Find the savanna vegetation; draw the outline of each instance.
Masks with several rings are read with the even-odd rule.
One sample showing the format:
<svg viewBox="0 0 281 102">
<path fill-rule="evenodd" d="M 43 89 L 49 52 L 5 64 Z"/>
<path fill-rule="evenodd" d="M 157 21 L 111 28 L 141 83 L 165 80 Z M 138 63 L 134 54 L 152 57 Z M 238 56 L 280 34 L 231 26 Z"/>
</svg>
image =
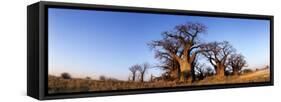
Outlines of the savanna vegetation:
<svg viewBox="0 0 281 102">
<path fill-rule="evenodd" d="M 99 79 L 94 79 L 90 77 L 82 78 L 74 78 L 68 73 L 62 73 L 61 76 L 48 75 L 48 87 L 49 93 L 81 92 L 90 91 L 99 91 L 122 90 L 132 89 L 155 88 L 171 87 L 200 85 L 221 84 L 243 83 L 260 82 L 270 81 L 269 65 L 262 68 L 245 69 L 247 62 L 243 54 L 238 52 L 235 48 L 229 41 L 222 41 L 204 42 L 199 38 L 207 34 L 207 27 L 201 23 L 194 23 L 190 22 L 175 26 L 172 30 L 164 31 L 162 34 L 162 39 L 152 41 L 147 44 L 155 53 L 155 57 L 159 62 L 161 64 L 153 65 L 146 62 L 146 63 L 131 65 L 128 69 L 128 80 L 121 80 L 105 76 L 100 76 Z M 146 75 L 150 68 L 157 68 L 163 71 L 161 76 Z M 148 80 L 144 79 L 149 76 Z"/>
</svg>

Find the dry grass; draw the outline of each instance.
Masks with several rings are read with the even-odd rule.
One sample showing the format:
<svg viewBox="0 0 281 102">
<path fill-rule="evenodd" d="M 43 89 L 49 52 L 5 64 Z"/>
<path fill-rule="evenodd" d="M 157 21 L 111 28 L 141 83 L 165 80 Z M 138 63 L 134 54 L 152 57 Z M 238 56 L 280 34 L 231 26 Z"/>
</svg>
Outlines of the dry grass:
<svg viewBox="0 0 281 102">
<path fill-rule="evenodd" d="M 106 81 L 96 80 L 78 79 L 65 79 L 58 77 L 53 76 L 49 76 L 48 88 L 48 92 L 51 93 L 60 93 L 75 92 L 100 91 L 119 90 L 135 89 L 152 88 L 168 87 L 172 87 L 177 86 L 177 83 L 175 82 L 136 82 L 118 81 Z"/>
<path fill-rule="evenodd" d="M 212 76 L 198 82 L 197 81 L 197 85 L 201 85 L 218 84 L 228 84 L 239 83 L 243 83 L 260 82 L 266 82 L 270 81 L 270 74 L 269 69 L 265 69 L 267 70 L 261 70 L 250 73 L 245 74 L 237 76 L 228 76 L 220 79 L 216 79 L 216 78 Z"/>
<path fill-rule="evenodd" d="M 262 70 L 251 73 L 243 74 L 245 75 L 235 76 L 230 76 L 218 79 L 214 76 L 208 77 L 203 80 L 192 83 L 182 83 L 171 81 L 148 82 L 142 82 L 144 83 L 138 82 L 117 81 L 105 81 L 86 79 L 62 79 L 64 78 L 49 75 L 48 80 L 48 91 L 50 94 L 55 93 L 60 93 L 77 92 L 98 91 L 122 90 L 134 89 L 153 88 L 173 87 L 182 86 L 206 85 L 215 84 L 221 84 L 242 83 L 261 82 L 265 82 L 270 81 L 270 77 L 269 76 L 270 74 L 268 69 L 264 70 Z"/>
</svg>

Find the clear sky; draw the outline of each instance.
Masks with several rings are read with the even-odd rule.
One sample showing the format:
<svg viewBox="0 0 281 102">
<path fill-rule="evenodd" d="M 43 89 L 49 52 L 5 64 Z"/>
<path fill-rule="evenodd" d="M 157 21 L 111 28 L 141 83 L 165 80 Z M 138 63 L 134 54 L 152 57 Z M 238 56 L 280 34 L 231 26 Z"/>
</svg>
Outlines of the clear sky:
<svg viewBox="0 0 281 102">
<path fill-rule="evenodd" d="M 67 72 L 76 77 L 84 77 L 89 76 L 94 78 L 98 78 L 101 75 L 127 80 L 130 73 L 128 69 L 131 65 L 147 62 L 153 65 L 160 63 L 154 57 L 154 52 L 146 45 L 151 41 L 161 39 L 161 32 L 173 29 L 175 25 L 182 24 L 188 22 L 199 22 L 205 24 L 208 28 L 207 34 L 200 36 L 203 42 L 216 41 L 229 41 L 237 50 L 237 52 L 243 54 L 248 62 L 249 68 L 254 68 L 263 66 L 269 64 L 269 46 L 270 24 L 268 20 L 239 19 L 210 17 L 188 16 L 156 14 L 133 13 L 85 10 L 63 9 L 49 8 L 49 30 L 49 74 L 58 75 L 63 72 Z M 156 75 L 160 73 L 160 70 L 154 69 L 150 69 L 148 75 L 152 74 Z"/>
</svg>

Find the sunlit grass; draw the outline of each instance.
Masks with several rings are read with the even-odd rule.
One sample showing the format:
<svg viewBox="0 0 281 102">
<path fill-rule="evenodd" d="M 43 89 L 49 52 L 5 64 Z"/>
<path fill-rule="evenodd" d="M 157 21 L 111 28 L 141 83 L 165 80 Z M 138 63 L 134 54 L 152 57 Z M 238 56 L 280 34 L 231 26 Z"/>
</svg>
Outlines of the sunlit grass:
<svg viewBox="0 0 281 102">
<path fill-rule="evenodd" d="M 73 79 L 65 79 L 61 77 L 58 77 L 50 75 L 48 77 L 48 92 L 51 93 L 62 93 L 77 92 L 98 91 L 102 91 L 123 90 L 134 89 L 155 88 L 171 87 L 186 86 L 205 85 L 222 84 L 243 83 L 261 82 L 265 82 L 270 81 L 270 77 L 269 76 L 270 74 L 268 69 L 264 70 L 262 70 L 249 73 L 237 76 L 227 76 L 223 78 L 219 78 L 219 79 L 214 76 L 210 76 L 205 78 L 205 79 L 191 83 L 187 82 L 166 81 L 148 82 L 131 82 L 127 81 L 109 80 L 100 80 L 86 79 L 71 78 Z"/>
</svg>

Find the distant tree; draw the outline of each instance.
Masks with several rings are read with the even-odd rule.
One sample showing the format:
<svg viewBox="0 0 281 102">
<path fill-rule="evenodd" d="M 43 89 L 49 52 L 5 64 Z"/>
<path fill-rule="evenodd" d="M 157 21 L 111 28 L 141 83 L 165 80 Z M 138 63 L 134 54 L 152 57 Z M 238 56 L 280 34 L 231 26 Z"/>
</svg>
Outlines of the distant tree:
<svg viewBox="0 0 281 102">
<path fill-rule="evenodd" d="M 206 73 L 205 71 L 206 75 L 206 76 L 210 76 L 214 75 L 215 70 L 214 70 L 210 67 L 206 67 L 205 69 Z"/>
<path fill-rule="evenodd" d="M 194 77 L 193 81 L 197 80 L 196 79 L 200 80 L 204 79 L 206 75 L 206 70 L 205 72 L 206 67 L 205 69 L 206 65 L 205 64 L 201 64 L 197 63 L 196 64 L 194 68 Z"/>
<path fill-rule="evenodd" d="M 221 42 L 213 42 L 207 43 L 201 46 L 201 50 L 205 51 L 204 52 L 203 54 L 209 61 L 214 68 L 215 69 L 217 78 L 223 78 L 221 77 L 225 76 L 225 70 L 228 63 L 227 62 L 229 56 L 234 52 L 235 52 L 235 49 L 231 46 L 229 42 L 225 41 Z"/>
<path fill-rule="evenodd" d="M 243 69 L 242 72 L 244 74 L 255 72 L 251 69 Z"/>
<path fill-rule="evenodd" d="M 111 77 L 109 77 L 102 75 L 99 77 L 99 80 L 104 81 L 120 81 L 118 79 Z"/>
<path fill-rule="evenodd" d="M 233 75 L 238 75 L 241 70 L 245 65 L 246 67 L 246 61 L 243 55 L 239 54 L 233 54 L 229 57 L 228 64 L 230 65 L 232 69 Z"/>
<path fill-rule="evenodd" d="M 105 81 L 119 81 L 119 80 L 115 78 L 110 77 L 105 79 L 107 80 Z"/>
<path fill-rule="evenodd" d="M 92 78 L 87 76 L 86 79 L 88 80 L 92 80 L 90 79 Z"/>
<path fill-rule="evenodd" d="M 102 74 L 99 78 L 99 80 L 104 81 L 106 80 L 106 77 L 103 75 Z"/>
<path fill-rule="evenodd" d="M 139 68 L 138 69 L 139 73 L 140 71 L 140 81 L 143 82 L 144 80 L 145 73 L 146 73 L 148 68 L 150 67 L 149 63 L 143 63 L 141 67 Z"/>
<path fill-rule="evenodd" d="M 225 70 L 225 76 L 227 76 L 234 75 L 233 70 L 230 66 L 229 64 L 228 66 Z"/>
<path fill-rule="evenodd" d="M 154 77 L 151 73 L 150 80 L 150 82 L 152 82 Z"/>
<path fill-rule="evenodd" d="M 65 72 L 61 74 L 61 77 L 64 79 L 71 79 L 71 75 L 68 73 Z"/>
<path fill-rule="evenodd" d="M 180 66 L 180 81 L 188 80 L 191 76 L 192 63 L 195 61 L 196 56 L 198 52 L 198 48 L 200 47 L 199 36 L 201 34 L 205 33 L 205 32 L 207 28 L 204 24 L 198 23 L 187 23 L 185 24 L 178 25 L 171 31 L 167 31 L 162 33 L 163 39 L 154 41 L 149 44 L 156 52 L 156 56 L 160 56 L 168 58 L 177 61 L 177 62 Z"/>
<path fill-rule="evenodd" d="M 135 75 L 137 75 L 137 71 L 141 69 L 143 67 L 141 65 L 137 64 L 135 65 L 134 65 L 130 67 L 129 68 L 130 72 L 131 70 L 132 77 L 132 81 L 135 81 L 137 76 Z"/>
</svg>

